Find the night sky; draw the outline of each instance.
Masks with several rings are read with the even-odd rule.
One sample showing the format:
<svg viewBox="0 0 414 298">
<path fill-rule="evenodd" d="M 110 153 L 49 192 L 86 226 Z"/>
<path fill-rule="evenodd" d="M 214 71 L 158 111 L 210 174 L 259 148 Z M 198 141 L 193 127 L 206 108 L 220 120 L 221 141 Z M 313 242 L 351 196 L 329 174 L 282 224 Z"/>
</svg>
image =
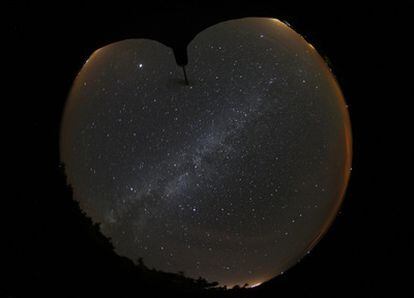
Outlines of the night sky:
<svg viewBox="0 0 414 298">
<path fill-rule="evenodd" d="M 132 39 L 113 43 L 94 52 L 76 78 L 66 104 L 61 133 L 61 155 L 75 198 L 86 213 L 99 223 L 104 234 L 111 238 L 117 252 L 134 260 L 141 257 L 149 267 L 171 272 L 184 271 L 187 276 L 204 278 L 228 286 L 260 283 L 281 273 L 294 264 L 314 246 L 336 215 L 346 187 L 350 170 L 351 150 L 350 126 L 345 102 L 334 78 L 324 61 L 310 44 L 281 21 L 265 18 L 249 18 L 220 23 L 198 34 L 188 47 L 188 85 L 184 84 L 182 68 L 176 64 L 173 51 L 159 42 L 145 39 Z"/>
</svg>

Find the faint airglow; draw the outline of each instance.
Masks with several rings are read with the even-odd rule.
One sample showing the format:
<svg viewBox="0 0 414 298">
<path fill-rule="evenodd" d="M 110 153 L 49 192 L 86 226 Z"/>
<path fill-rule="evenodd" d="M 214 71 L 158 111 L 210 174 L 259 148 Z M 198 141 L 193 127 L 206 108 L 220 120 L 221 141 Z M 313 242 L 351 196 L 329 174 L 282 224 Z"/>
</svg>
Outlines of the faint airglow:
<svg viewBox="0 0 414 298">
<path fill-rule="evenodd" d="M 221 94 L 229 99 L 222 105 L 221 95 L 213 99 L 200 85 L 221 88 L 222 76 L 210 75 L 210 64 L 215 54 L 206 60 L 207 69 L 193 72 L 193 76 L 210 78 L 202 84 L 194 84 L 185 89 L 178 83 L 171 96 L 169 83 L 165 86 L 161 78 L 172 79 L 177 67 L 169 57 L 162 58 L 165 47 L 135 40 L 109 45 L 95 51 L 87 60 L 88 65 L 77 76 L 66 104 L 60 139 L 62 160 L 66 164 L 73 163 L 67 169 L 68 180 L 72 179 L 77 196 L 91 217 L 105 225 L 104 234 L 125 246 L 125 256 L 132 259 L 145 255 L 175 272 L 183 266 L 190 277 L 206 276 L 224 286 L 229 278 L 231 286 L 264 287 L 267 280 L 283 273 L 315 245 L 327 230 L 339 209 L 349 176 L 352 150 L 350 125 L 343 97 L 334 78 L 313 46 L 279 19 L 252 20 L 251 42 L 258 42 L 269 52 L 265 56 L 262 51 L 247 52 L 243 49 L 237 51 L 237 56 L 222 56 L 230 61 L 228 71 L 238 84 Z M 311 186 L 316 185 L 321 198 L 333 197 L 326 208 L 321 203 L 315 213 L 318 219 L 307 217 L 305 208 L 319 205 L 309 202 L 304 192 L 303 214 L 283 203 L 273 209 L 290 223 L 273 237 L 274 230 L 269 223 L 279 225 L 278 220 L 260 216 L 274 208 L 258 199 L 246 193 L 261 187 L 269 188 L 271 196 L 280 189 L 290 189 L 291 185 L 262 185 L 262 171 L 256 171 L 256 167 L 244 166 L 243 158 L 247 149 L 256 154 L 256 145 L 269 144 L 269 148 L 280 145 L 266 132 L 273 127 L 265 124 L 250 141 L 239 143 L 239 139 L 250 135 L 249 123 L 256 123 L 264 112 L 281 107 L 270 90 L 279 90 L 288 97 L 292 91 L 284 85 L 291 82 L 295 88 L 295 97 L 313 100 L 327 93 L 332 101 L 315 108 L 314 112 L 333 111 L 337 116 L 332 129 L 338 142 L 329 153 L 339 158 L 332 170 L 335 182 L 324 192 L 318 176 Z M 233 229 L 232 219 L 240 223 L 240 238 L 243 242 L 241 253 L 229 254 L 225 246 L 216 242 L 226 241 L 222 232 L 227 226 Z M 248 221 L 245 212 L 228 211 L 229 205 L 238 210 L 239 196 L 252 201 L 251 212 L 258 221 Z M 178 243 L 169 236 L 176 233 L 183 236 L 183 257 L 174 255 L 175 266 L 165 257 Z M 256 74 L 239 59 L 246 59 L 259 68 L 269 89 L 257 90 Z M 142 145 L 139 139 L 148 133 L 157 133 L 154 143 L 147 143 L 161 150 L 144 150 L 138 154 L 135 149 Z M 324 162 L 325 158 L 316 147 L 308 147 L 313 160 Z M 231 37 L 238 26 L 217 28 L 217 33 Z M 161 99 L 179 96 L 182 89 L 184 102 L 177 105 Z M 199 37 L 199 41 L 194 45 L 195 57 L 199 56 L 197 46 L 210 43 L 210 37 Z M 196 242 L 209 247 L 204 259 L 197 252 Z M 274 54 L 280 51 L 287 52 L 286 58 L 275 59 Z M 245 41 L 235 37 L 229 44 L 244 45 Z M 296 234 L 303 222 L 313 227 Z M 277 160 L 284 158 L 284 150 L 271 155 Z M 215 263 L 229 266 L 216 270 L 208 263 Z M 89 187 L 92 183 L 108 186 L 101 190 Z M 263 233 L 256 234 L 256 223 L 261 225 L 263 219 Z M 110 142 L 118 136 L 121 142 L 119 148 Z M 100 198 L 103 190 L 109 204 L 102 204 Z M 201 107 L 200 113 L 192 114 L 192 105 Z M 255 252 L 248 261 L 244 254 L 245 250 Z M 117 165 L 120 153 L 127 167 Z M 214 230 L 205 237 L 197 236 L 204 230 Z M 142 120 L 145 126 L 124 124 Z M 161 121 L 167 120 L 165 129 L 158 125 L 158 116 Z M 111 110 L 116 111 L 117 121 L 108 115 Z M 149 57 L 156 50 L 161 60 Z M 105 137 L 105 145 L 102 149 L 99 135 Z M 225 196 L 225 200 L 216 200 L 216 193 Z M 293 71 L 302 73 L 300 77 L 288 75 Z M 228 45 L 222 39 L 215 47 Z M 123 230 L 127 225 L 132 227 L 129 234 Z M 163 145 L 170 141 L 174 143 L 173 147 Z M 155 113 L 148 112 L 151 104 Z M 296 203 L 303 204 L 299 196 Z M 157 250 L 150 249 L 151 242 Z M 91 145 L 96 151 L 88 151 Z M 222 264 L 224 256 L 228 264 Z M 252 172 L 246 176 L 244 170 Z M 109 104 L 102 105 L 102 99 Z M 78 147 L 77 139 L 82 140 Z M 316 74 L 321 77 L 314 80 Z"/>
<path fill-rule="evenodd" d="M 257 283 L 250 285 L 249 288 L 254 288 L 262 284 L 262 282 L 257 282 Z"/>
<path fill-rule="evenodd" d="M 315 47 L 310 43 L 308 43 L 308 45 L 312 50 L 316 51 Z"/>
<path fill-rule="evenodd" d="M 279 25 L 283 25 L 288 26 L 286 24 L 278 19 L 274 18 L 271 18 L 270 21 L 271 21 L 278 24 Z"/>
<path fill-rule="evenodd" d="M 86 59 L 85 64 L 85 65 L 92 60 L 93 59 L 91 58 L 96 59 L 96 57 L 101 51 L 101 50 L 106 46 L 102 47 L 96 50 Z"/>
<path fill-rule="evenodd" d="M 270 21 L 273 21 L 271 22 L 278 24 L 276 25 L 281 25 L 286 28 L 292 28 L 291 24 L 284 20 L 285 21 L 282 21 L 278 19 L 274 18 L 271 18 Z"/>
</svg>

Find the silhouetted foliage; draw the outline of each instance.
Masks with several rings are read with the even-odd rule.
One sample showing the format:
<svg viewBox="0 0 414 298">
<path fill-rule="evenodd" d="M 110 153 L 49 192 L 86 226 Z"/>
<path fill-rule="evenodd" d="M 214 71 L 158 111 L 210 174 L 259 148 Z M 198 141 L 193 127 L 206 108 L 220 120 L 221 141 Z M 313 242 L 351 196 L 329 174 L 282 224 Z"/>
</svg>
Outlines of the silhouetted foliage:
<svg viewBox="0 0 414 298">
<path fill-rule="evenodd" d="M 135 263 L 128 258 L 117 255 L 110 240 L 101 233 L 99 223 L 94 223 L 80 208 L 79 203 L 72 198 L 73 192 L 71 186 L 67 185 L 63 166 L 60 166 L 57 175 L 55 193 L 52 200 L 48 203 L 52 213 L 39 214 L 41 223 L 37 230 L 36 246 L 30 251 L 32 264 L 25 264 L 34 268 L 34 274 L 24 282 L 25 286 L 17 290 L 22 296 L 63 297 L 138 297 L 144 293 L 168 295 L 175 294 L 182 296 L 195 297 L 225 294 L 226 287 L 218 287 L 218 282 L 210 282 L 201 277 L 195 279 L 185 276 L 184 272 L 170 273 L 148 268 L 141 257 Z"/>
<path fill-rule="evenodd" d="M 29 6 L 19 1 L 9 1 L 3 8 L 5 20 L 6 77 L 3 114 L 5 135 L 3 145 L 6 150 L 5 192 L 2 197 L 6 237 L 2 233 L 2 248 L 6 247 L 0 267 L 3 273 L 0 285 L 0 297 L 155 297 L 155 293 L 193 297 L 218 296 L 243 297 L 378 297 L 383 296 L 404 297 L 411 292 L 412 274 L 406 274 L 412 254 L 412 226 L 406 191 L 404 170 L 411 154 L 403 154 L 410 125 L 405 125 L 405 111 L 411 111 L 401 95 L 403 74 L 395 66 L 404 65 L 403 49 L 407 35 L 404 31 L 411 17 L 400 14 L 399 10 L 410 12 L 402 6 L 390 10 L 390 5 L 343 5 L 338 9 L 304 6 L 288 9 L 276 1 L 251 1 L 246 5 L 222 1 L 219 6 L 207 5 L 194 1 L 157 3 L 151 10 L 143 1 L 136 1 L 137 7 L 109 5 L 91 6 L 66 5 L 62 10 L 35 2 Z M 186 43 L 205 28 L 222 21 L 249 16 L 274 17 L 289 21 L 298 32 L 315 45 L 319 53 L 332 59 L 338 79 L 351 110 L 350 115 L 353 126 L 354 149 L 353 160 L 354 168 L 342 211 L 331 230 L 309 255 L 285 274 L 254 288 L 240 290 L 208 289 L 195 294 L 177 286 L 172 289 L 156 281 L 147 284 L 147 268 L 115 254 L 109 242 L 94 233 L 89 220 L 83 216 L 57 167 L 59 160 L 59 134 L 62 111 L 73 80 L 86 59 L 95 50 L 105 45 L 128 38 L 148 38 L 159 41 L 173 48 L 178 64 L 188 62 L 184 52 Z M 8 10 L 10 4 L 17 9 Z"/>
</svg>

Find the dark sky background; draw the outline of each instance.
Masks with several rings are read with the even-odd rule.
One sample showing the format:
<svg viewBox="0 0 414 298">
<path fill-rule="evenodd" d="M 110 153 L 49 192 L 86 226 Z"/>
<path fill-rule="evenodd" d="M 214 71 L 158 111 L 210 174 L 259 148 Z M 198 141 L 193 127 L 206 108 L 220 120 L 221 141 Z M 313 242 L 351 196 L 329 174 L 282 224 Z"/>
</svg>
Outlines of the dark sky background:
<svg viewBox="0 0 414 298">
<path fill-rule="evenodd" d="M 368 8 L 344 5 L 336 8 L 319 7 L 283 9 L 274 3 L 215 7 L 196 3 L 179 4 L 153 3 L 153 7 L 147 6 L 117 8 L 113 6 L 86 7 L 17 5 L 5 15 L 6 42 L 3 48 L 7 51 L 4 62 L 6 76 L 4 108 L 6 163 L 6 194 L 3 201 L 12 203 L 12 208 L 6 209 L 6 261 L 4 266 L 10 294 L 24 288 L 44 294 L 46 290 L 77 288 L 72 279 L 86 271 L 88 266 L 70 266 L 83 250 L 73 250 L 73 243 L 79 242 L 72 226 L 76 217 L 60 205 L 61 186 L 57 183 L 59 174 L 59 137 L 63 108 L 74 79 L 88 57 L 97 49 L 110 43 L 130 38 L 151 38 L 179 50 L 205 28 L 225 20 L 251 16 L 273 17 L 288 21 L 296 31 L 301 33 L 323 56 L 328 58 L 349 106 L 353 137 L 353 158 L 351 179 L 340 213 L 324 238 L 299 264 L 261 287 L 271 296 L 278 294 L 305 293 L 309 296 L 330 297 L 334 293 L 348 297 L 357 293 L 377 296 L 389 290 L 394 295 L 409 287 L 409 262 L 412 252 L 411 205 L 409 188 L 410 176 L 405 173 L 413 155 L 409 148 L 409 97 L 405 92 L 408 85 L 404 69 L 409 56 L 405 49 L 409 19 L 401 12 L 408 11 L 405 7 L 372 6 Z"/>
<path fill-rule="evenodd" d="M 102 223 L 102 231 L 112 239 L 118 253 L 136 260 L 141 256 L 149 266 L 169 272 L 183 271 L 195 279 L 200 276 L 227 286 L 261 283 L 284 271 L 306 253 L 325 230 L 336 214 L 343 195 L 350 170 L 351 146 L 349 122 L 344 100 L 330 71 L 313 47 L 286 25 L 276 19 L 250 18 L 221 23 L 201 32 L 188 46 L 188 86 L 183 83 L 183 70 L 176 64 L 173 51 L 157 42 L 149 40 L 126 40 L 99 49 L 89 58 L 77 77 L 67 102 L 61 137 L 62 158 L 67 168 L 68 178 L 83 209 L 97 222 Z"/>
</svg>

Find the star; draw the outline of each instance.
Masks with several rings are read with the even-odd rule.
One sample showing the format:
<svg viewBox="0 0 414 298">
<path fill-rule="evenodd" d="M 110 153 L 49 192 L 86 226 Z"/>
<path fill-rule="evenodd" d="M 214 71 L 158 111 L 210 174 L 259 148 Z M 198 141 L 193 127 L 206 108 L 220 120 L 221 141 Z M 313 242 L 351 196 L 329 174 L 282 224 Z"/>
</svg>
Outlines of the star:
<svg viewBox="0 0 414 298">
<path fill-rule="evenodd" d="M 188 46 L 189 63 L 186 67 L 190 85 L 183 84 L 182 68 L 176 64 L 172 50 L 155 41 L 132 39 L 111 44 L 99 50 L 100 54 L 91 57 L 76 79 L 66 105 L 62 126 L 61 154 L 69 181 L 83 210 L 101 225 L 102 233 L 112 239 L 117 253 L 135 260 L 142 258 L 149 267 L 170 272 L 184 271 L 189 277 L 201 277 L 229 286 L 248 283 L 254 286 L 289 269 L 287 265 L 296 263 L 326 228 L 340 205 L 350 171 L 350 131 L 347 110 L 334 77 L 315 51 L 309 51 L 309 45 L 303 38 L 282 22 L 265 18 L 248 18 L 218 24 L 199 34 Z"/>
</svg>

